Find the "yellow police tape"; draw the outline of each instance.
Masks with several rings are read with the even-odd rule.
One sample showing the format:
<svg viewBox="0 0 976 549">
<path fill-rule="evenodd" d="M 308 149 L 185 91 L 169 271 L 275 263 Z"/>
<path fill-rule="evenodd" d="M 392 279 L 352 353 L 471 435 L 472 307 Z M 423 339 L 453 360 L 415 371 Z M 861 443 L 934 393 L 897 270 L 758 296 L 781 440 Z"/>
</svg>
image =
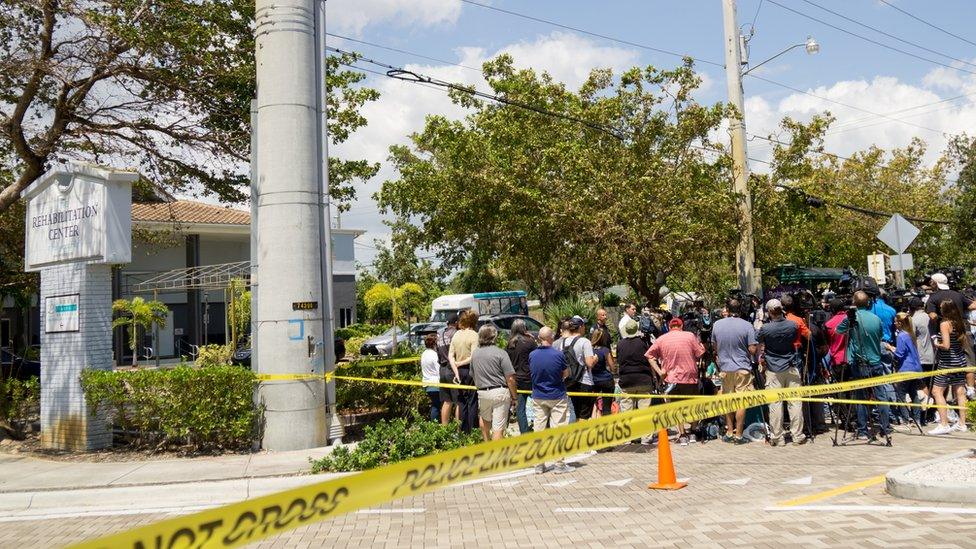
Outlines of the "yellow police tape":
<svg viewBox="0 0 976 549">
<path fill-rule="evenodd" d="M 738 409 L 773 403 L 785 399 L 810 397 L 934 375 L 936 371 L 906 374 L 896 374 L 835 384 L 744 392 L 668 404 L 606 416 L 502 440 L 488 442 L 419 458 L 176 518 L 170 519 L 80 544 L 84 548 L 126 547 L 131 548 L 237 547 L 299 527 L 398 499 L 423 494 L 459 482 L 530 466 L 592 450 L 618 445 L 671 426 L 733 412 Z M 968 372 L 976 368 L 960 368 L 937 373 Z"/>
</svg>

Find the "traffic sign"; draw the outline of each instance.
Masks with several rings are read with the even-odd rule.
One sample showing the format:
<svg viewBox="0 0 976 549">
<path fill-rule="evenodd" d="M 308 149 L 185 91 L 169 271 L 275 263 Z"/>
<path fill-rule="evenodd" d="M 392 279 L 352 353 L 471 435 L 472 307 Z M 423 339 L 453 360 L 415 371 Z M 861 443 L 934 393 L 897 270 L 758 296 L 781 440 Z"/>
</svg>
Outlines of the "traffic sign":
<svg viewBox="0 0 976 549">
<path fill-rule="evenodd" d="M 918 235 L 920 230 L 899 214 L 894 214 L 877 235 L 877 238 L 894 250 L 896 253 L 901 254 L 905 251 Z"/>
<path fill-rule="evenodd" d="M 891 255 L 889 258 L 891 270 L 894 272 L 910 270 L 914 268 L 912 254 L 901 254 L 897 255 Z"/>
</svg>

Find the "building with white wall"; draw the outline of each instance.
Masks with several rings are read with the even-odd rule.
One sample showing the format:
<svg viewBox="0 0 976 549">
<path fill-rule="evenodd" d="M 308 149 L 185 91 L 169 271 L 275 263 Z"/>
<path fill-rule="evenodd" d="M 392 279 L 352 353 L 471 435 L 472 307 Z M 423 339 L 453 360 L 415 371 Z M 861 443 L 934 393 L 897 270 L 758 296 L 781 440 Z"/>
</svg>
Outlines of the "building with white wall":
<svg viewBox="0 0 976 549">
<path fill-rule="evenodd" d="M 135 292 L 137 286 L 164 273 L 187 268 L 246 262 L 250 261 L 250 215 L 248 211 L 188 200 L 175 199 L 162 193 L 138 197 L 132 207 L 133 244 L 131 263 L 113 269 L 113 299 L 140 296 L 153 299 L 153 292 Z M 175 291 L 162 289 L 155 294 L 170 310 L 166 326 L 159 332 L 158 353 L 162 359 L 193 355 L 195 347 L 209 343 L 223 344 L 228 341 L 225 296 L 223 290 L 191 290 Z M 333 228 L 332 232 L 333 244 L 333 312 L 337 328 L 357 322 L 356 297 L 355 239 L 363 234 L 362 230 Z M 21 313 L 8 297 L 0 314 L 3 331 L 0 346 L 20 347 L 25 329 L 33 343 L 37 343 L 38 312 L 34 298 L 28 326 Z M 131 353 L 122 329 L 115 331 L 113 348 L 116 364 L 128 364 L 131 360 Z M 140 361 L 147 357 L 154 346 L 153 333 L 147 333 L 141 346 Z"/>
</svg>

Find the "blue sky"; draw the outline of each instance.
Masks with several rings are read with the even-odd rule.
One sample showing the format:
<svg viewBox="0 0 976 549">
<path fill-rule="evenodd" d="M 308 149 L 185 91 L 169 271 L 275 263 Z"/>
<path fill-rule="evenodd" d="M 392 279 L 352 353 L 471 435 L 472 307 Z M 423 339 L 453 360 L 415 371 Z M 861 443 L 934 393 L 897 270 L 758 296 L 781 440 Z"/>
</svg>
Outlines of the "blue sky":
<svg viewBox="0 0 976 549">
<path fill-rule="evenodd" d="M 877 0 L 739 0 L 737 21 L 748 31 L 755 16 L 754 36 L 749 43 L 753 65 L 812 35 L 821 45 L 821 53 L 811 57 L 798 48 L 756 71 L 757 75 L 803 91 L 807 94 L 748 77 L 745 81 L 747 125 L 749 132 L 767 136 L 785 114 L 802 120 L 828 108 L 837 116 L 836 133 L 828 137 L 828 149 L 844 155 L 874 143 L 886 148 L 904 146 L 915 136 L 930 142 L 932 161 L 944 146 L 946 136 L 976 125 L 976 75 L 928 62 L 870 43 L 784 9 L 780 4 L 906 52 L 976 72 L 976 66 L 953 61 L 950 57 L 976 64 L 976 46 L 932 28 Z M 452 0 L 328 0 L 328 32 L 474 67 L 501 51 L 509 51 L 521 65 L 548 71 L 573 86 L 591 69 L 598 67 L 621 69 L 637 64 L 670 67 L 681 61 L 676 57 L 587 35 Z M 720 0 L 636 1 L 477 0 L 498 7 L 655 48 L 690 54 L 705 60 L 723 63 L 722 9 Z M 342 156 L 384 162 L 389 145 L 405 142 L 407 134 L 421 128 L 424 114 L 432 112 L 463 116 L 440 92 L 371 75 L 367 84 L 380 90 L 383 97 L 364 111 L 371 125 L 333 152 Z M 891 4 L 975 43 L 976 2 L 961 0 L 888 0 Z M 343 221 L 343 226 L 367 229 L 368 233 L 359 239 L 357 254 L 364 263 L 372 261 L 372 240 L 389 236 L 370 196 L 393 172 L 385 163 L 379 176 L 359 189 L 359 198 Z M 404 65 L 444 79 L 478 84 L 478 72 L 332 37 L 329 44 L 398 66 Z M 703 102 L 726 101 L 724 69 L 699 63 L 705 83 L 698 97 Z M 819 9 L 817 5 L 940 53 L 947 57 L 904 43 Z M 750 142 L 750 156 L 764 158 L 770 148 L 757 141 Z M 952 101 L 919 107 L 958 96 Z"/>
</svg>

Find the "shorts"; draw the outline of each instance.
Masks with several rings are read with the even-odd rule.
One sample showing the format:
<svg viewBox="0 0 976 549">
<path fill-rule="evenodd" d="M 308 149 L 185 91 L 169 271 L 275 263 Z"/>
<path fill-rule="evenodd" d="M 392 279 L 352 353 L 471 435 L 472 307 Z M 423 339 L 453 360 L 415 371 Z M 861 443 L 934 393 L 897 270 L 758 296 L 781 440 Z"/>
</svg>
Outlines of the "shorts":
<svg viewBox="0 0 976 549">
<path fill-rule="evenodd" d="M 720 376 L 722 380 L 722 394 L 730 394 L 754 390 L 754 378 L 751 372 L 744 370 L 738 370 L 731 372 L 721 372 Z"/>
<path fill-rule="evenodd" d="M 501 431 L 507 428 L 509 421 L 509 415 L 511 404 L 511 399 L 509 389 L 504 387 L 487 390 L 477 390 L 479 417 L 486 423 L 490 423 L 492 431 Z"/>
<path fill-rule="evenodd" d="M 439 388 L 441 402 L 454 403 L 460 402 L 459 395 L 460 390 L 449 388 Z M 440 371 L 440 383 L 454 384 L 454 372 L 448 365 L 447 367 L 441 366 Z"/>
<path fill-rule="evenodd" d="M 669 395 L 699 395 L 701 394 L 699 386 L 697 383 L 677 383 L 672 386 L 671 390 L 666 393 Z M 674 399 L 677 400 L 688 400 L 686 399 Z"/>
</svg>

